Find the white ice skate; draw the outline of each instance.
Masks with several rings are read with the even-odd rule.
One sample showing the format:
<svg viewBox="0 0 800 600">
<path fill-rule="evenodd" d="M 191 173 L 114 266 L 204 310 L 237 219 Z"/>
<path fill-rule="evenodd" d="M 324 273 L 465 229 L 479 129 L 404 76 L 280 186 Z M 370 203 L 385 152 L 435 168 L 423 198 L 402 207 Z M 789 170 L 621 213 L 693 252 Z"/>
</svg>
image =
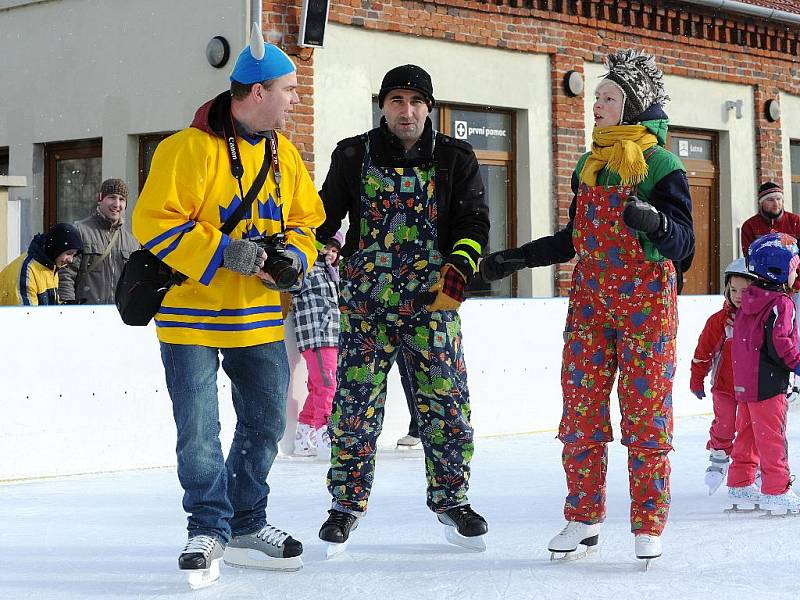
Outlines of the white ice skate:
<svg viewBox="0 0 800 600">
<path fill-rule="evenodd" d="M 216 537 L 206 535 L 199 535 L 189 538 L 178 560 L 180 570 L 184 571 L 187 575 L 189 586 L 193 589 L 200 589 L 211 585 L 219 579 L 220 574 L 219 563 L 222 558 L 225 549 Z"/>
<path fill-rule="evenodd" d="M 328 432 L 328 428 L 327 424 L 316 429 L 317 455 L 318 459 L 328 461 L 330 460 L 331 452 L 331 440 Z"/>
<path fill-rule="evenodd" d="M 548 549 L 551 553 L 551 560 L 571 560 L 583 557 L 595 551 L 598 544 L 601 523 L 589 524 L 569 520 L 563 530 L 553 538 L 548 545 Z M 583 549 L 577 552 L 580 545 Z"/>
<path fill-rule="evenodd" d="M 306 457 L 317 455 L 317 444 L 316 429 L 310 425 L 298 422 L 295 436 L 293 456 Z"/>
<path fill-rule="evenodd" d="M 796 516 L 800 515 L 800 499 L 791 488 L 782 494 L 776 495 L 762 494 L 762 501 L 761 508 L 766 511 L 765 517 L 779 517 Z"/>
<path fill-rule="evenodd" d="M 763 496 L 754 483 L 748 486 L 738 487 L 728 487 L 728 498 L 732 503 L 732 507 L 723 511 L 730 514 L 735 513 L 750 513 L 759 511 L 763 502 Z"/>
<path fill-rule="evenodd" d="M 635 537 L 635 554 L 638 559 L 644 560 L 644 570 L 647 571 L 651 561 L 660 557 L 662 553 L 662 544 L 659 536 L 644 534 L 637 534 Z"/>
<path fill-rule="evenodd" d="M 415 437 L 407 434 L 397 440 L 396 448 L 400 450 L 409 450 L 413 449 L 419 445 L 421 441 L 419 437 Z"/>
<path fill-rule="evenodd" d="M 709 456 L 710 464 L 706 470 L 705 477 L 705 483 L 708 488 L 708 492 L 709 496 L 715 493 L 720 486 L 725 481 L 729 465 L 729 457 L 724 450 L 713 450 Z"/>
</svg>

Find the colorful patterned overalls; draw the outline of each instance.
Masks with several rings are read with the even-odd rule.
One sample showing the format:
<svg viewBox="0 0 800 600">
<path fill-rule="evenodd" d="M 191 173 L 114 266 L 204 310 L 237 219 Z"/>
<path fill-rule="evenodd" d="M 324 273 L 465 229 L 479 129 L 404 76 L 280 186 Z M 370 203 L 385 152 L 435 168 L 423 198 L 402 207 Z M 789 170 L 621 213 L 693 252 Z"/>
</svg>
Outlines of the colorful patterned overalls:
<svg viewBox="0 0 800 600">
<path fill-rule="evenodd" d="M 473 434 L 469 419 L 469 400 L 461 342 L 460 319 L 455 311 L 428 312 L 420 303 L 420 295 L 436 281 L 443 260 L 437 248 L 437 205 L 435 197 L 434 168 L 397 168 L 373 166 L 367 144 L 362 170 L 360 236 L 359 249 L 345 262 L 340 288 L 341 331 L 339 341 L 338 386 L 329 428 L 332 442 L 331 464 L 327 482 L 336 507 L 351 512 L 365 512 L 373 480 L 376 445 L 382 426 L 386 396 L 386 378 L 398 351 L 402 351 L 414 384 L 428 482 L 427 505 L 437 513 L 466 503 Z"/>
<path fill-rule="evenodd" d="M 622 222 L 622 209 L 631 192 L 629 188 L 580 185 L 572 239 L 579 258 L 573 274 L 566 327 L 562 369 L 563 411 L 558 438 L 564 443 L 563 460 L 568 490 L 565 505 L 566 520 L 592 523 L 605 520 L 605 486 L 607 463 L 607 443 L 613 439 L 609 399 L 615 376 L 619 368 L 618 393 L 622 417 L 621 442 L 628 447 L 632 532 L 660 535 L 664 527 L 670 503 L 668 453 L 672 448 L 672 411 L 671 388 L 675 368 L 676 304 L 676 275 L 671 261 L 646 261 L 637 234 Z"/>
</svg>

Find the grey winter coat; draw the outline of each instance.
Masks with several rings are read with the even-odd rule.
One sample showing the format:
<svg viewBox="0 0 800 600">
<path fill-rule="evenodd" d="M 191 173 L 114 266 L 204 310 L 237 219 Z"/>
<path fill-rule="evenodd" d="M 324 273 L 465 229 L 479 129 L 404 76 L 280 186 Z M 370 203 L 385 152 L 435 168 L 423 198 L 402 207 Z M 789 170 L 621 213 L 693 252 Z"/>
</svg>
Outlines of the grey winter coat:
<svg viewBox="0 0 800 600">
<path fill-rule="evenodd" d="M 114 304 L 114 290 L 123 268 L 131 253 L 139 248 L 140 244 L 122 224 L 115 227 L 105 218 L 96 212 L 90 216 L 75 223 L 81 235 L 83 243 L 83 252 L 75 258 L 73 263 L 59 270 L 59 298 L 62 303 L 97 304 Z M 100 259 L 111 240 L 116 227 L 120 227 L 120 233 L 109 255 L 93 269 L 92 266 Z"/>
</svg>

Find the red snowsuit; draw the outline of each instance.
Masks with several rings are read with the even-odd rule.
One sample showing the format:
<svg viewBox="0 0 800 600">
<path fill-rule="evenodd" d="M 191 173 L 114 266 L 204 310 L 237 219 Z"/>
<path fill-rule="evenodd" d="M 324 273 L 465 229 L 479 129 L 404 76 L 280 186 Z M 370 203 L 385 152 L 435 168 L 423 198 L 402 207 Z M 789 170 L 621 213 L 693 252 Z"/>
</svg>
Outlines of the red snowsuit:
<svg viewBox="0 0 800 600">
<path fill-rule="evenodd" d="M 737 309 L 726 300 L 723 308 L 709 317 L 699 337 L 691 367 L 690 389 L 694 392 L 704 391 L 704 378 L 711 372 L 711 388 L 714 416 L 709 433 L 710 437 L 706 447 L 710 450 L 723 450 L 727 455 L 731 455 L 736 429 L 737 404 L 734 393 L 734 378 L 731 354 L 733 324 Z"/>
</svg>

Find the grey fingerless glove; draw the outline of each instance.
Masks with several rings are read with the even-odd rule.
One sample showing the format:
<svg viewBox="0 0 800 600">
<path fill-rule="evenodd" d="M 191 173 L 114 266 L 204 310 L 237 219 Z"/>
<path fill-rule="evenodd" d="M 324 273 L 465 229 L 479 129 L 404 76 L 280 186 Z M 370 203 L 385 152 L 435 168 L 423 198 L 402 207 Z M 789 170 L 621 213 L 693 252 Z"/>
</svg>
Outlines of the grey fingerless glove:
<svg viewBox="0 0 800 600">
<path fill-rule="evenodd" d="M 223 255 L 223 261 L 222 266 L 230 270 L 246 275 L 251 275 L 256 273 L 260 268 L 259 264 L 263 252 L 256 243 L 248 240 L 231 240 L 225 249 Z"/>
</svg>

